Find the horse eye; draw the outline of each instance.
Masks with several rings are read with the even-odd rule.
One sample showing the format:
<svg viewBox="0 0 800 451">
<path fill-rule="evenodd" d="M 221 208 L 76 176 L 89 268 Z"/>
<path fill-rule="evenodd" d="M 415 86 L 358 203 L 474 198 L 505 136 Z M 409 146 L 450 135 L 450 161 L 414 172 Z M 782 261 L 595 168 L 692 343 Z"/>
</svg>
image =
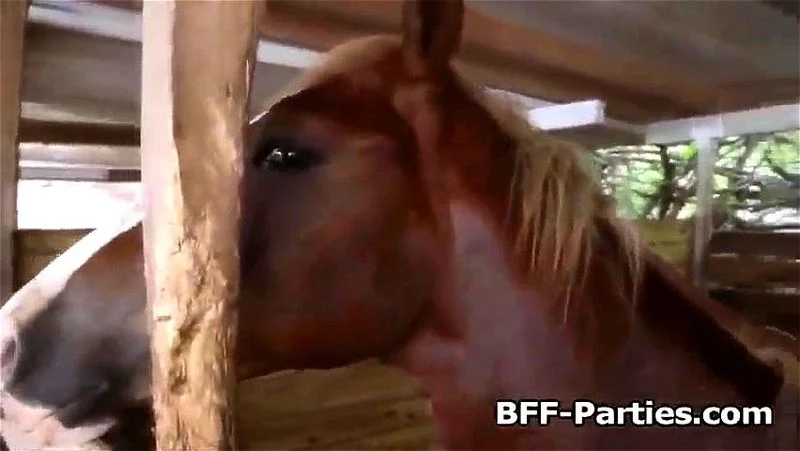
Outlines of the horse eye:
<svg viewBox="0 0 800 451">
<path fill-rule="evenodd" d="M 276 143 L 274 142 L 263 145 L 256 154 L 253 163 L 258 167 L 265 170 L 279 172 L 298 172 L 307 170 L 317 165 L 320 161 L 319 155 L 313 151 L 289 144 L 285 143 Z"/>
</svg>

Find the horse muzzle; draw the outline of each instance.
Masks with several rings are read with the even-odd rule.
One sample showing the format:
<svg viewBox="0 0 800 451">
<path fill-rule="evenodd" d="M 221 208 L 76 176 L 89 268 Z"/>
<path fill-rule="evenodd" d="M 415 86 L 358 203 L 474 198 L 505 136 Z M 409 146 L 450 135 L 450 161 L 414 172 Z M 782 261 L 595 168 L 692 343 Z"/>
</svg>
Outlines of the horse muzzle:
<svg viewBox="0 0 800 451">
<path fill-rule="evenodd" d="M 55 448 L 62 449 L 66 448 L 73 449 L 80 448 L 101 437 L 115 425 L 115 420 L 109 417 L 100 417 L 80 423 L 66 425 L 59 417 L 71 417 L 75 411 L 83 409 L 90 400 L 81 398 L 57 409 L 31 406 L 21 402 L 4 392 L 0 397 L 0 407 L 2 411 L 0 418 L 0 435 L 10 451 Z"/>
</svg>

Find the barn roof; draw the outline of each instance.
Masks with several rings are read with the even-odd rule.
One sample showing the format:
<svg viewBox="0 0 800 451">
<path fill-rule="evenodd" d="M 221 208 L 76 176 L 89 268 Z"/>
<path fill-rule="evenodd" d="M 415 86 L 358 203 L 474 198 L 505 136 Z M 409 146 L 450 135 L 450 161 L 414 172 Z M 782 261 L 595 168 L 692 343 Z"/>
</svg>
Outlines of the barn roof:
<svg viewBox="0 0 800 451">
<path fill-rule="evenodd" d="M 682 123 L 663 121 L 778 105 L 785 105 L 732 121 L 763 124 L 796 122 L 796 108 L 800 94 L 800 37 L 797 2 L 767 1 L 720 2 L 716 1 L 529 1 L 467 0 L 464 40 L 458 61 L 471 78 L 485 86 L 521 96 L 531 106 L 533 120 L 594 146 L 657 140 L 674 140 L 682 136 Z M 64 141 L 66 136 L 98 141 L 102 135 L 112 143 L 136 145 L 134 125 L 139 121 L 141 43 L 141 0 L 33 0 L 29 15 L 23 88 L 22 139 Z M 393 32 L 399 28 L 400 1 L 291 0 L 270 0 L 263 27 L 256 72 L 255 96 L 267 96 L 316 60 L 323 51 L 349 38 L 379 32 Z M 91 133 L 75 128 L 72 132 L 37 120 L 108 122 L 126 124 Z"/>
</svg>

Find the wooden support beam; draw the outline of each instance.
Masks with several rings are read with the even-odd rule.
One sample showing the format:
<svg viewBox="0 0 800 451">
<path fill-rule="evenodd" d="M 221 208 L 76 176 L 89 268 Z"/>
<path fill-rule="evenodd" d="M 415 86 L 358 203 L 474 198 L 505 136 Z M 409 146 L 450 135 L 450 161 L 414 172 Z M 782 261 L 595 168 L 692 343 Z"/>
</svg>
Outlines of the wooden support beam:
<svg viewBox="0 0 800 451">
<path fill-rule="evenodd" d="M 263 14 L 263 2 L 210 0 L 202 2 L 169 0 L 145 3 L 143 11 L 142 154 L 145 207 L 144 235 L 148 306 L 151 314 L 153 366 L 153 394 L 156 440 L 159 451 L 235 449 L 234 410 L 235 373 L 233 364 L 236 324 L 235 296 L 238 292 L 238 261 L 239 183 L 241 175 L 248 100 L 256 49 L 257 24 Z"/>
<path fill-rule="evenodd" d="M 140 128 L 134 124 L 71 122 L 49 121 L 24 118 L 20 121 L 19 130 L 19 142 L 32 142 L 48 144 L 75 144 L 121 146 L 140 146 Z"/>
<path fill-rule="evenodd" d="M 556 102 L 572 102 L 590 98 L 602 98 L 607 101 L 609 114 L 623 120 L 640 123 L 717 111 L 718 94 L 712 83 L 689 77 L 671 67 L 660 66 L 658 62 L 634 60 L 570 41 L 508 21 L 497 20 L 470 6 L 465 10 L 463 43 L 457 60 L 462 71 L 469 79 L 478 83 Z M 311 62 L 308 50 L 326 51 L 345 40 L 376 33 L 396 33 L 399 28 L 401 2 L 397 0 L 369 1 L 325 0 L 269 0 L 267 4 L 268 12 L 260 29 L 262 37 L 274 41 L 302 46 L 300 66 L 305 67 Z M 97 4 L 132 11 L 139 11 L 143 2 L 137 0 L 92 0 Z"/>
<path fill-rule="evenodd" d="M 762 2 L 779 11 L 783 14 L 794 18 L 800 22 L 800 0 L 759 0 Z"/>
<path fill-rule="evenodd" d="M 529 110 L 528 116 L 530 121 L 540 128 L 562 138 L 576 142 L 588 148 L 593 149 L 623 145 L 636 145 L 644 143 L 644 128 L 640 126 L 606 118 L 605 109 L 605 103 L 599 100 L 588 100 L 579 102 L 536 107 Z"/>
<path fill-rule="evenodd" d="M 87 166 L 68 167 L 48 166 L 46 165 L 40 166 L 33 164 L 22 164 L 19 170 L 19 180 L 39 180 L 62 181 L 89 182 L 137 182 L 141 181 L 141 171 L 138 169 L 110 169 Z"/>
<path fill-rule="evenodd" d="M 642 62 L 557 37 L 553 35 L 509 21 L 498 20 L 473 7 L 465 9 L 464 34 L 458 59 L 469 78 L 479 83 L 557 102 L 571 102 L 589 98 L 602 98 L 607 101 L 610 114 L 631 122 L 647 122 L 664 118 L 699 114 L 716 108 L 717 94 L 712 84 L 687 76 L 674 68 L 661 66 L 657 61 Z M 347 39 L 374 33 L 392 33 L 399 30 L 402 0 L 366 1 L 328 0 L 323 2 L 312 0 L 269 0 L 268 13 L 261 32 L 264 37 L 324 51 Z"/>
<path fill-rule="evenodd" d="M 800 125 L 800 104 L 795 103 L 719 114 L 656 122 L 645 126 L 646 142 L 656 144 L 671 144 L 693 140 L 700 136 L 704 138 L 720 138 L 758 133 L 767 133 L 798 129 Z"/>
<path fill-rule="evenodd" d="M 714 169 L 717 159 L 719 139 L 700 130 L 696 130 L 695 143 L 698 149 L 696 176 L 698 182 L 696 193 L 696 210 L 694 218 L 694 237 L 692 258 L 693 279 L 698 285 L 703 286 L 702 262 L 706 252 L 706 248 L 713 232 L 713 220 L 712 216 L 714 184 Z"/>
<path fill-rule="evenodd" d="M 21 143 L 19 147 L 20 164 L 45 163 L 51 165 L 59 165 L 68 167 L 81 166 L 92 166 L 107 169 L 139 169 L 141 164 L 139 147 L 119 147 L 88 145 L 65 145 L 30 143 Z"/>
<path fill-rule="evenodd" d="M 13 251 L 14 247 L 13 238 L 16 227 L 16 206 L 18 170 L 18 131 L 21 103 L 20 97 L 24 49 L 24 29 L 29 4 L 27 0 L 2 0 L 0 4 L 0 305 L 10 298 L 13 291 Z"/>
</svg>

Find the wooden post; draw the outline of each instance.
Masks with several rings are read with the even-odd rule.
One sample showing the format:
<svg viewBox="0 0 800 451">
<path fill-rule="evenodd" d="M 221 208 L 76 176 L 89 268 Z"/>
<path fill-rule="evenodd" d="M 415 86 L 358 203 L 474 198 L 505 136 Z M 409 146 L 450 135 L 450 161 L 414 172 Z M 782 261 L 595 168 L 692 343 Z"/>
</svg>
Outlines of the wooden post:
<svg viewBox="0 0 800 451">
<path fill-rule="evenodd" d="M 719 140 L 714 137 L 698 133 L 695 139 L 695 143 L 698 148 L 698 154 L 696 170 L 697 183 L 696 198 L 696 208 L 694 228 L 694 235 L 692 268 L 693 272 L 692 276 L 696 284 L 702 285 L 702 266 L 706 251 L 706 247 L 713 231 L 713 219 L 712 215 L 714 184 L 714 170 Z"/>
<path fill-rule="evenodd" d="M 151 314 L 153 366 L 153 390 L 157 447 L 162 451 L 231 449 L 235 447 L 233 400 L 235 385 L 233 362 L 236 322 L 234 300 L 238 290 L 238 257 L 239 187 L 250 84 L 254 65 L 256 32 L 264 8 L 262 1 L 189 1 L 165 0 L 143 3 L 142 120 L 142 170 L 145 198 L 144 239 L 148 302 Z"/>
<path fill-rule="evenodd" d="M 21 84 L 24 48 L 24 30 L 29 2 L 25 0 L 0 0 L 0 305 L 4 304 L 13 293 L 14 242 L 17 214 L 16 210 L 18 171 L 18 134 L 21 106 Z"/>
</svg>

